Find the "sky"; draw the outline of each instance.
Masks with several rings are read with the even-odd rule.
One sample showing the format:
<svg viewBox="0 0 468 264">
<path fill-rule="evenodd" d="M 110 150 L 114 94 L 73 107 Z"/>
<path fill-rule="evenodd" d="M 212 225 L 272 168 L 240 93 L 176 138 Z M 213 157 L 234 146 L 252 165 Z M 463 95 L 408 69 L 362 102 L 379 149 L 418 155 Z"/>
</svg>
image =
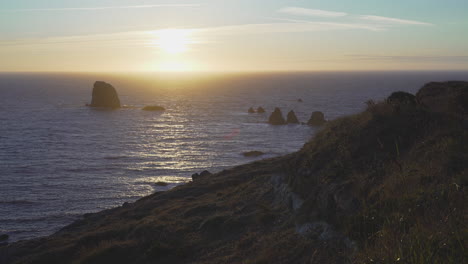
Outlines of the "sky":
<svg viewBox="0 0 468 264">
<path fill-rule="evenodd" d="M 355 71 L 378 70 L 468 70 L 468 0 L 347 0 L 336 1 L 326 0 L 164 0 L 50 0 L 46 1 L 28 0 L 0 0 L 0 72 L 124 72 L 179 71 L 202 72 L 287 71 Z"/>
</svg>

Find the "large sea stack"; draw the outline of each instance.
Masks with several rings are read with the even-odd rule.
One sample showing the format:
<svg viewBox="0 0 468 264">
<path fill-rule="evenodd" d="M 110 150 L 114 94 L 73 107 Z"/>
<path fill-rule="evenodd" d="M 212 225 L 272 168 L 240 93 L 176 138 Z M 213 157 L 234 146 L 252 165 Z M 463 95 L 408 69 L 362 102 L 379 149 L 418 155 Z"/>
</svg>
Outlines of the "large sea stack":
<svg viewBox="0 0 468 264">
<path fill-rule="evenodd" d="M 116 108 L 120 108 L 121 106 L 119 98 L 117 93 L 115 89 L 112 85 L 102 81 L 96 81 L 94 85 L 94 86 L 92 94 L 92 101 L 90 105 L 88 106 L 95 107 Z"/>
<path fill-rule="evenodd" d="M 282 125 L 286 124 L 286 122 L 280 109 L 279 108 L 275 108 L 274 112 L 270 115 L 269 120 L 268 122 L 273 125 Z"/>
<path fill-rule="evenodd" d="M 325 124 L 326 122 L 325 118 L 323 113 L 319 111 L 316 111 L 312 113 L 311 117 L 308 122 L 308 125 L 315 126 L 321 126 Z"/>
<path fill-rule="evenodd" d="M 290 124 L 298 124 L 299 122 L 299 121 L 293 110 L 291 110 L 287 115 L 287 123 Z"/>
</svg>

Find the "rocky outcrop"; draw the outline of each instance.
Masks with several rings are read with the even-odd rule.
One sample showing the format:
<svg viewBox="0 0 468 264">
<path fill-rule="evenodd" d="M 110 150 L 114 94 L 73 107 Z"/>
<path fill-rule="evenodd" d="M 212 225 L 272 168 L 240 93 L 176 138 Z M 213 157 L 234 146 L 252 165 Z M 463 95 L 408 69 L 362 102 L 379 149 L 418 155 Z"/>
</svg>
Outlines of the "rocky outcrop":
<svg viewBox="0 0 468 264">
<path fill-rule="evenodd" d="M 88 106 L 95 107 L 116 108 L 120 108 L 121 106 L 120 100 L 117 93 L 115 89 L 112 85 L 105 82 L 100 81 L 96 81 L 98 82 L 95 82 L 92 94 L 92 100 L 90 105 Z"/>
<path fill-rule="evenodd" d="M 142 108 L 142 110 L 147 111 L 163 111 L 167 110 L 163 107 L 159 106 L 144 106 L 146 107 Z"/>
<path fill-rule="evenodd" d="M 292 109 L 287 115 L 287 121 L 285 121 L 289 124 L 298 124 L 300 123 L 294 111 Z"/>
<path fill-rule="evenodd" d="M 262 107 L 258 107 L 257 109 L 257 113 L 265 113 L 266 112 L 264 108 Z"/>
<path fill-rule="evenodd" d="M 325 124 L 326 122 L 325 118 L 323 113 L 319 111 L 316 111 L 312 113 L 311 117 L 308 122 L 308 125 L 313 126 L 321 126 Z"/>
<path fill-rule="evenodd" d="M 206 170 L 200 173 L 201 174 L 197 173 L 193 174 L 192 176 L 192 180 L 194 181 L 199 179 L 202 178 L 212 175 L 212 173 Z"/>
<path fill-rule="evenodd" d="M 286 122 L 280 109 L 279 108 L 275 108 L 274 112 L 270 115 L 268 123 L 274 125 L 282 125 L 286 124 Z"/>
<path fill-rule="evenodd" d="M 448 82 L 432 82 L 427 84 L 417 92 L 416 99 L 419 104 L 430 111 L 437 112 L 447 113 L 466 117 L 468 113 L 468 82 L 456 81 L 452 81 Z"/>
<path fill-rule="evenodd" d="M 255 111 L 251 106 L 248 110 L 248 113 L 255 113 Z"/>
</svg>

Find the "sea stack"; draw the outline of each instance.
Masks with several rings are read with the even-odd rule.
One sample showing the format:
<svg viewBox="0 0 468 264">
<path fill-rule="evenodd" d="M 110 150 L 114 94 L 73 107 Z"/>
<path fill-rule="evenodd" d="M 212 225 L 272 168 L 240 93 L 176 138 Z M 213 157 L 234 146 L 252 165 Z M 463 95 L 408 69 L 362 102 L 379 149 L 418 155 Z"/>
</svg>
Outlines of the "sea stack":
<svg viewBox="0 0 468 264">
<path fill-rule="evenodd" d="M 268 122 L 273 125 L 284 125 L 286 122 L 284 118 L 280 109 L 279 108 L 275 108 L 274 112 L 270 115 L 269 120 Z"/>
<path fill-rule="evenodd" d="M 257 113 L 265 113 L 265 109 L 262 107 L 258 107 L 257 109 Z"/>
<path fill-rule="evenodd" d="M 287 115 L 287 123 L 290 124 L 298 124 L 299 122 L 299 121 L 293 110 L 291 110 Z"/>
<path fill-rule="evenodd" d="M 255 113 L 255 111 L 251 106 L 248 110 L 248 113 Z"/>
<path fill-rule="evenodd" d="M 312 113 L 311 117 L 308 122 L 308 125 L 315 126 L 321 126 L 325 124 L 326 122 L 325 118 L 323 113 L 319 111 L 317 111 Z"/>
<path fill-rule="evenodd" d="M 120 108 L 121 106 L 119 98 L 117 93 L 115 89 L 112 85 L 102 81 L 95 81 L 94 86 L 92 94 L 92 100 L 90 105 L 88 106 L 95 107 L 116 108 Z"/>
</svg>

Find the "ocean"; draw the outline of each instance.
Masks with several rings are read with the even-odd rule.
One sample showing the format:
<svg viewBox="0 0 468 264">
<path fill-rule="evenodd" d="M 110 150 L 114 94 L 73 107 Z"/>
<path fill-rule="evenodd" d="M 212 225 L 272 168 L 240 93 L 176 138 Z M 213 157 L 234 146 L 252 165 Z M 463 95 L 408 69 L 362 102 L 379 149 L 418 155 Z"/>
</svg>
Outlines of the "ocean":
<svg viewBox="0 0 468 264">
<path fill-rule="evenodd" d="M 10 234 L 10 242 L 49 235 L 77 219 L 83 214 L 110 208 L 131 202 L 157 191 L 164 191 L 191 180 L 191 174 L 206 170 L 215 172 L 259 159 L 273 157 L 297 151 L 316 133 L 317 129 L 306 125 L 271 126 L 266 123 L 269 113 L 279 106 L 284 114 L 293 109 L 301 122 L 306 122 L 313 111 L 322 111 L 328 120 L 363 111 L 367 100 L 382 100 L 394 91 L 416 92 L 424 83 L 431 81 L 468 80 L 468 72 L 325 72 L 310 73 L 194 74 L 159 73 L 155 74 L 54 74 L 0 73 L 0 234 Z M 97 80 L 107 81 L 116 88 L 125 107 L 117 110 L 94 109 L 84 106 L 91 101 L 92 84 Z M 159 105 L 166 108 L 166 112 L 149 112 L 140 110 L 145 105 Z M 242 153 L 253 150 L 265 152 L 265 156 L 254 158 L 243 157 Z M 268 111 L 264 114 L 247 114 L 248 108 L 261 106 Z M 167 186 L 156 186 L 157 181 L 168 182 Z"/>
</svg>

